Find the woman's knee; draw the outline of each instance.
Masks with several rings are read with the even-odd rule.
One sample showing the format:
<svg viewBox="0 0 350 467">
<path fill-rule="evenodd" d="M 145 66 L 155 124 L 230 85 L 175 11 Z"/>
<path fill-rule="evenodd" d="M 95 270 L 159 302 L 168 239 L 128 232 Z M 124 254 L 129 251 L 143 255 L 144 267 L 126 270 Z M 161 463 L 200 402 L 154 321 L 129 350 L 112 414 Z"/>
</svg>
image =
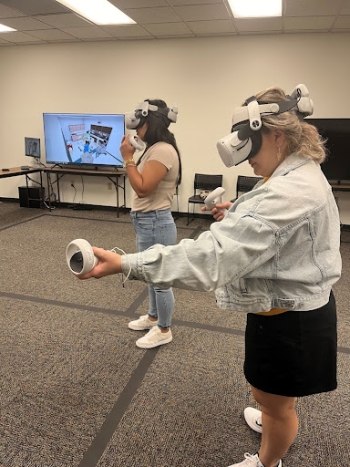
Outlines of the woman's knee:
<svg viewBox="0 0 350 467">
<path fill-rule="evenodd" d="M 273 394 L 267 393 L 251 386 L 252 393 L 257 403 L 260 405 L 261 409 L 265 414 L 273 416 L 279 416 L 285 414 L 290 411 L 295 411 L 296 397 L 291 397 L 281 396 Z"/>
</svg>

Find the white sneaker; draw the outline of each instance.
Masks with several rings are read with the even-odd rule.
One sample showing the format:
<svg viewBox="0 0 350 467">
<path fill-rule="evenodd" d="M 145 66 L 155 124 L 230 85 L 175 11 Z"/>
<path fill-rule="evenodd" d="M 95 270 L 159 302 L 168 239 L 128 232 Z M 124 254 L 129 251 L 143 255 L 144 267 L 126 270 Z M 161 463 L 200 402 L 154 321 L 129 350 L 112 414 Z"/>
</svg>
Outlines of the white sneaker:
<svg viewBox="0 0 350 467">
<path fill-rule="evenodd" d="M 146 315 L 141 315 L 139 319 L 132 321 L 128 323 L 128 328 L 134 330 L 145 330 L 150 329 L 158 324 L 158 320 L 156 321 L 151 321 L 149 318 L 148 314 Z"/>
<path fill-rule="evenodd" d="M 140 348 L 150 349 L 161 345 L 166 344 L 172 341 L 172 333 L 170 329 L 166 333 L 162 333 L 160 328 L 157 326 L 155 326 L 144 336 L 136 341 L 136 346 Z"/>
<path fill-rule="evenodd" d="M 253 430 L 259 433 L 262 433 L 262 422 L 261 415 L 262 415 L 261 411 L 251 407 L 248 407 L 244 409 L 244 417 L 246 422 L 252 430 Z"/>
<path fill-rule="evenodd" d="M 259 458 L 258 453 L 254 455 L 248 454 L 250 453 L 245 453 L 244 456 L 245 456 L 245 460 L 241 462 L 236 464 L 232 464 L 232 465 L 228 467 L 264 467 Z M 282 467 L 282 461 L 280 460 L 276 467 Z"/>
</svg>

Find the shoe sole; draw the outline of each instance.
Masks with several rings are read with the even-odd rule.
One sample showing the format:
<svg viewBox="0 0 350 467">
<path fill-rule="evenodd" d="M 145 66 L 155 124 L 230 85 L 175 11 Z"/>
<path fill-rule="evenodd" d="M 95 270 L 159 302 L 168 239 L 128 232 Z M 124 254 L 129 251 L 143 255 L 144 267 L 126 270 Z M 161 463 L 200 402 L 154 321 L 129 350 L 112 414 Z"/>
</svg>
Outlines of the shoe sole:
<svg viewBox="0 0 350 467">
<path fill-rule="evenodd" d="M 151 329 L 158 324 L 158 321 L 155 321 L 154 324 L 148 326 L 144 326 L 142 327 L 135 324 L 133 326 L 132 321 L 128 323 L 128 328 L 132 330 L 138 330 L 142 331 L 143 330 L 149 330 Z"/>
<path fill-rule="evenodd" d="M 130 324 L 128 324 L 128 328 L 132 330 L 140 331 L 145 330 L 149 330 L 153 328 L 153 327 L 157 325 L 157 321 L 155 324 L 149 327 L 144 327 L 130 326 Z"/>
<path fill-rule="evenodd" d="M 164 344 L 170 343 L 172 340 L 172 336 L 168 338 L 156 343 L 150 344 L 145 344 L 136 342 L 136 346 L 139 348 L 145 349 L 149 349 L 154 348 L 160 346 Z"/>
</svg>

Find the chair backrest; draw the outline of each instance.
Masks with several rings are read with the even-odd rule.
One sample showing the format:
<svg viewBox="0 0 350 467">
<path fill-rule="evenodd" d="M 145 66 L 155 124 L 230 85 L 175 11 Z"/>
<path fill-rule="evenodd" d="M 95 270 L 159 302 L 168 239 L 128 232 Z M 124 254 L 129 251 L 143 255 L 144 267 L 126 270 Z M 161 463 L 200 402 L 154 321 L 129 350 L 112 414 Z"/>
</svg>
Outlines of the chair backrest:
<svg viewBox="0 0 350 467">
<path fill-rule="evenodd" d="M 223 175 L 219 175 L 205 174 L 197 173 L 195 174 L 194 183 L 194 192 L 195 194 L 197 190 L 207 190 L 211 191 L 218 187 L 222 186 Z"/>
<path fill-rule="evenodd" d="M 253 188 L 258 182 L 258 181 L 262 179 L 262 177 L 248 176 L 243 176 L 239 175 L 237 179 L 236 194 L 236 198 L 238 198 L 239 194 L 251 191 Z"/>
</svg>

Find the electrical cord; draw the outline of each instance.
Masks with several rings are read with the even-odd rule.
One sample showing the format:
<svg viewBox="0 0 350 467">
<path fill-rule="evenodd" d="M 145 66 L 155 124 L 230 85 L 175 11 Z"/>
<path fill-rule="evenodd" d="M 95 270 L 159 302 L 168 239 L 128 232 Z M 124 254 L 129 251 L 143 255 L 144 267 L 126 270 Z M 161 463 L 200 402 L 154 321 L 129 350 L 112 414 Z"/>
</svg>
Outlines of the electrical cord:
<svg viewBox="0 0 350 467">
<path fill-rule="evenodd" d="M 84 193 L 85 189 L 83 176 L 81 174 L 82 188 L 82 204 L 84 204 Z"/>
<path fill-rule="evenodd" d="M 49 180 L 49 187 L 48 185 L 49 191 L 49 195 L 45 198 L 44 203 L 45 207 L 48 209 L 52 210 L 56 208 L 56 206 L 54 206 L 50 203 L 58 201 L 57 200 L 56 193 L 54 192 L 53 185 L 53 184 L 50 177 Z"/>
<path fill-rule="evenodd" d="M 77 190 L 74 184 L 72 183 L 71 182 L 71 187 L 75 190 L 73 198 L 73 202 L 72 203 L 74 207 L 75 204 L 75 199 L 77 194 Z"/>
<path fill-rule="evenodd" d="M 121 279 L 123 289 L 125 286 L 125 282 L 129 279 L 131 272 L 131 267 L 128 261 L 129 270 L 127 275 L 124 279 L 124 275 L 122 272 L 122 277 Z M 117 247 L 115 247 L 110 250 L 111 252 L 117 253 L 116 249 L 117 250 L 119 251 L 124 255 L 126 255 L 126 252 L 123 250 Z M 127 261 L 129 260 L 126 257 Z"/>
</svg>

